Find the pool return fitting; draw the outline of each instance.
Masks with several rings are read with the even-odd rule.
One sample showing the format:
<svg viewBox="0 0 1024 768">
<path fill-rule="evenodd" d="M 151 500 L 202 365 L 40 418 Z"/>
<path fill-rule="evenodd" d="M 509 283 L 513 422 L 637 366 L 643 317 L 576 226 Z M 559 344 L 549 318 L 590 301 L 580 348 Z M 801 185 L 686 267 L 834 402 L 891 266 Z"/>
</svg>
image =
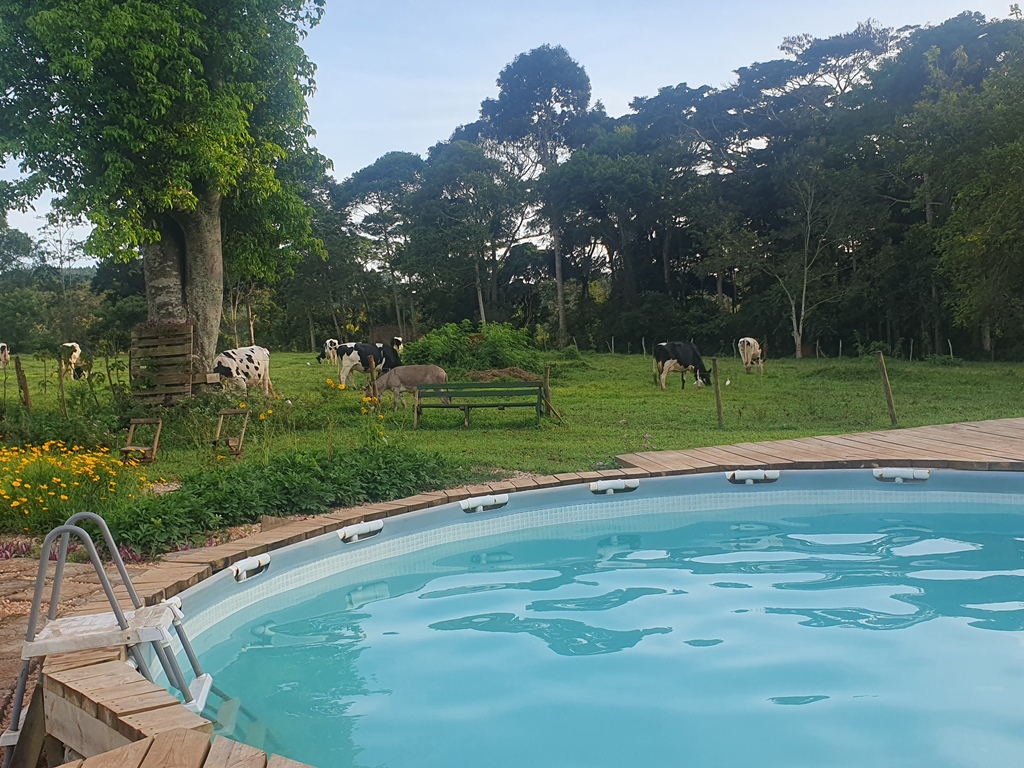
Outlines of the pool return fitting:
<svg viewBox="0 0 1024 768">
<path fill-rule="evenodd" d="M 600 480 L 589 484 L 590 491 L 595 494 L 604 494 L 608 495 L 617 493 L 630 492 L 637 489 L 640 484 L 640 480 L 636 479 L 610 479 L 608 480 Z"/>
<path fill-rule="evenodd" d="M 893 482 L 897 484 L 907 482 L 924 482 L 931 478 L 931 469 L 899 468 L 875 468 L 871 471 L 875 479 L 884 482 Z"/>
<path fill-rule="evenodd" d="M 459 503 L 463 511 L 467 513 L 477 513 L 500 508 L 504 506 L 508 503 L 509 498 L 508 494 L 496 494 L 469 498 L 460 501 Z"/>
<path fill-rule="evenodd" d="M 347 543 L 353 543 L 376 535 L 384 528 L 384 520 L 379 519 L 346 526 L 337 532 L 342 542 Z"/>
<path fill-rule="evenodd" d="M 203 673 L 181 624 L 181 601 L 174 598 L 152 606 L 144 606 L 135 589 L 108 526 L 100 516 L 89 512 L 81 512 L 69 517 L 65 524 L 54 529 L 44 539 L 22 655 L 22 663 L 13 700 L 10 727 L 0 737 L 0 746 L 8 747 L 3 764 L 4 768 L 10 765 L 23 726 L 24 698 L 32 659 L 52 654 L 125 645 L 130 658 L 130 663 L 146 679 L 153 683 L 153 677 L 141 649 L 142 644 L 150 644 L 169 681 L 180 693 L 186 707 L 197 714 L 203 710 L 210 690 L 225 699 L 226 695 L 216 689 L 210 675 Z M 72 534 L 84 545 L 112 611 L 104 614 L 56 618 L 63 576 Z M 125 611 L 121 608 L 90 534 L 76 523 L 87 520 L 96 524 L 135 610 Z M 44 627 L 38 628 L 49 560 L 58 537 L 59 541 L 48 611 Z M 196 675 L 191 685 L 187 683 L 171 648 L 172 626 Z"/>
<path fill-rule="evenodd" d="M 774 482 L 778 480 L 781 474 L 780 470 L 774 469 L 752 469 L 748 470 L 738 470 L 728 471 L 724 474 L 729 483 L 750 485 Z"/>
</svg>

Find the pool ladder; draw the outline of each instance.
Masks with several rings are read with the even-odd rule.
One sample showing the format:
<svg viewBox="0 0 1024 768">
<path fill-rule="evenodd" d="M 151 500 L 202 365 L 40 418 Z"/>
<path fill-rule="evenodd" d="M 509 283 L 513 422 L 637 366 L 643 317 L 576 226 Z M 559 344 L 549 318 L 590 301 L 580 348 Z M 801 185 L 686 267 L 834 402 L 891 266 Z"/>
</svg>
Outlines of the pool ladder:
<svg viewBox="0 0 1024 768">
<path fill-rule="evenodd" d="M 32 660 L 49 654 L 126 645 L 133 666 L 151 683 L 154 679 L 139 646 L 150 643 L 169 681 L 180 693 L 187 708 L 198 714 L 204 708 L 209 692 L 213 690 L 226 699 L 213 685 L 211 675 L 204 674 L 182 625 L 181 601 L 175 597 L 152 606 L 144 606 L 135 589 L 108 526 L 100 516 L 88 511 L 71 516 L 65 524 L 52 530 L 44 540 L 22 656 L 22 663 L 13 700 L 10 726 L 0 737 L 0 747 L 8 747 L 3 763 L 4 768 L 10 765 L 22 726 L 24 697 Z M 56 619 L 64 570 L 72 534 L 84 545 L 111 608 L 111 613 Z M 135 610 L 125 612 L 120 606 L 90 535 L 77 524 L 85 519 L 99 526 L 107 549 Z M 58 536 L 60 540 L 45 626 L 37 631 L 50 556 Z M 187 684 L 170 645 L 172 626 L 195 674 L 192 684 Z M 41 684 L 42 670 L 40 666 L 39 677 Z"/>
</svg>

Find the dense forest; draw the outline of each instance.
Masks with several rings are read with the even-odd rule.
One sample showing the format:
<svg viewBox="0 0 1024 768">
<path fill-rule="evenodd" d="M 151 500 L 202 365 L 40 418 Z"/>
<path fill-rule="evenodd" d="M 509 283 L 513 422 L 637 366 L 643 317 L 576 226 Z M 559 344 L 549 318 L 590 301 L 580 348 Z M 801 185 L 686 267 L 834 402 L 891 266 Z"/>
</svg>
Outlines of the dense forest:
<svg viewBox="0 0 1024 768">
<path fill-rule="evenodd" d="M 1024 359 L 1024 22 L 965 13 L 938 26 L 889 29 L 870 22 L 828 40 L 799 35 L 783 41 L 780 59 L 741 67 L 729 87 L 671 85 L 631 103 L 629 114 L 613 119 L 593 97 L 587 72 L 560 46 L 544 46 L 519 55 L 497 75 L 497 96 L 483 100 L 477 123 L 457 127 L 424 156 L 394 151 L 340 182 L 315 161 L 295 165 L 289 177 L 310 214 L 311 238 L 294 238 L 278 260 L 252 258 L 261 242 L 230 248 L 231 232 L 247 214 L 243 205 L 224 213 L 224 298 L 219 347 L 258 342 L 274 349 L 313 350 L 328 336 L 345 340 L 419 335 L 448 321 L 505 322 L 527 329 L 539 346 L 639 352 L 660 339 L 692 339 L 707 353 L 729 349 L 739 335 L 764 340 L 771 356 L 852 354 L 878 348 L 902 357 L 952 353 L 965 358 Z M 16 353 L 52 349 L 65 340 L 125 347 L 130 327 L 148 317 L 140 248 L 102 251 L 103 239 L 88 245 L 99 267 L 82 270 L 83 244 L 70 237 L 72 219 L 57 214 L 36 240 L 11 228 L 0 229 L 0 336 Z"/>
</svg>

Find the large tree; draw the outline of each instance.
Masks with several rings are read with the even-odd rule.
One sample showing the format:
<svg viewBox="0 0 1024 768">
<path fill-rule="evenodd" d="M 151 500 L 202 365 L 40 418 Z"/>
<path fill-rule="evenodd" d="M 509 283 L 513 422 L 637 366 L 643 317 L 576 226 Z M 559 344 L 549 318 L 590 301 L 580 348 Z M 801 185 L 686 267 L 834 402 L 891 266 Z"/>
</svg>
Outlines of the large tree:
<svg viewBox="0 0 1024 768">
<path fill-rule="evenodd" d="M 56 205 L 72 215 L 85 215 L 94 227 L 87 246 L 94 256 L 143 252 L 150 320 L 194 323 L 196 363 L 208 365 L 214 357 L 221 314 L 225 249 L 264 271 L 282 255 L 266 235 L 277 231 L 280 244 L 310 237 L 308 217 L 295 184 L 281 177 L 279 166 L 309 152 L 306 98 L 312 91 L 314 67 L 298 45 L 306 30 L 320 20 L 325 0 L 0 0 L 0 159 L 19 158 L 24 177 L 6 190 L 7 204 L 24 204 L 47 186 L 56 193 Z"/>
<path fill-rule="evenodd" d="M 591 84 L 585 70 L 560 46 L 543 45 L 528 52 L 520 54 L 500 72 L 498 79 L 499 95 L 497 99 L 486 99 L 481 106 L 481 120 L 485 127 L 484 136 L 529 147 L 539 166 L 545 171 L 557 165 L 572 147 L 578 144 L 584 127 L 591 96 Z M 554 253 L 559 323 L 559 344 L 565 346 L 568 336 L 565 308 L 563 267 L 559 226 L 561 222 L 549 220 L 552 249 Z"/>
</svg>

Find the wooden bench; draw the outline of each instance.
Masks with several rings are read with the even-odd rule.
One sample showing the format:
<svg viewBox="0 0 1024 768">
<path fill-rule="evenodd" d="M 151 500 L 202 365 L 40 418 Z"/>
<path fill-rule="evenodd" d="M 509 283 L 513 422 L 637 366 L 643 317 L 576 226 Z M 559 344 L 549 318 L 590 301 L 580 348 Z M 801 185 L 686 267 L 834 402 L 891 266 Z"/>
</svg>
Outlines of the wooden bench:
<svg viewBox="0 0 1024 768">
<path fill-rule="evenodd" d="M 424 408 L 459 409 L 464 412 L 464 427 L 469 425 L 471 408 L 496 408 L 500 410 L 517 407 L 535 408 L 538 427 L 541 422 L 544 403 L 544 384 L 540 381 L 513 381 L 509 382 L 463 382 L 421 385 L 417 388 L 414 415 L 414 428 L 418 427 Z"/>
<path fill-rule="evenodd" d="M 162 428 L 162 419 L 157 418 L 153 419 L 131 419 L 126 446 L 120 449 L 123 463 L 127 461 L 130 457 L 138 455 L 140 463 L 148 464 L 154 462 L 159 444 L 160 433 Z M 135 445 L 135 438 L 136 428 L 141 425 L 155 425 L 155 434 L 150 445 Z"/>
</svg>

